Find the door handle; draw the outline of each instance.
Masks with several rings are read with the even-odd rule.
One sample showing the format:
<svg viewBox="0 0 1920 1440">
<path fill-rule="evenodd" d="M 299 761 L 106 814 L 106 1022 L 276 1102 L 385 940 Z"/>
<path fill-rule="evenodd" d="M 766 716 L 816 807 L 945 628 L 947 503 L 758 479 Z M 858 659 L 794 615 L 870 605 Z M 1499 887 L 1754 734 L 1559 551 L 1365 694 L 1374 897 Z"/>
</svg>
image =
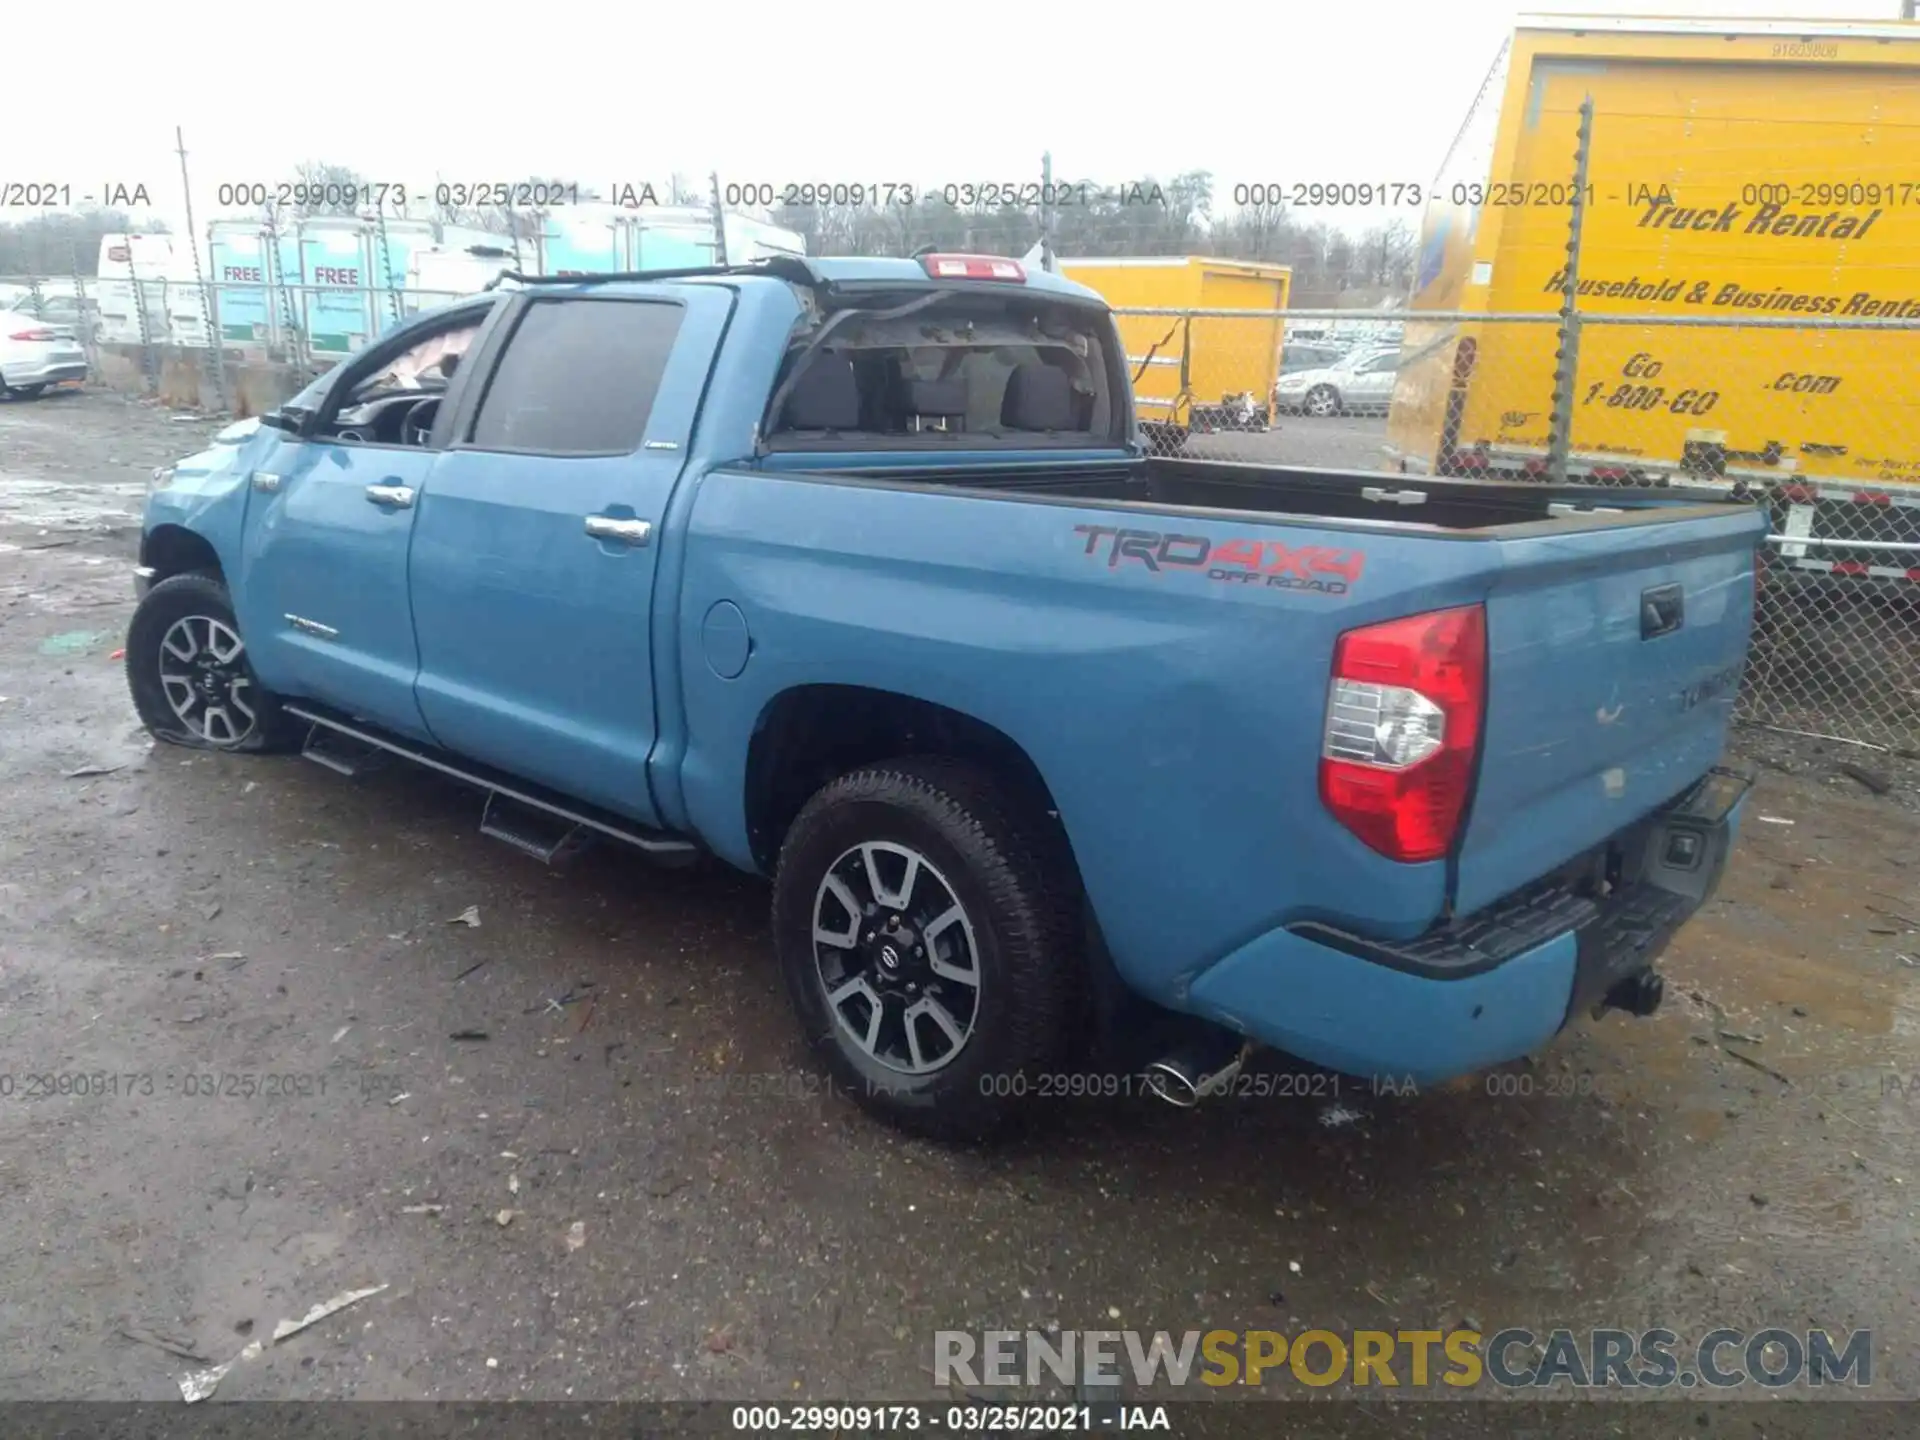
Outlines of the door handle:
<svg viewBox="0 0 1920 1440">
<path fill-rule="evenodd" d="M 369 502 L 380 505 L 389 505 L 399 508 L 411 508 L 414 502 L 415 492 L 413 488 L 404 486 L 375 484 L 366 486 L 365 493 Z"/>
<path fill-rule="evenodd" d="M 1649 588 L 1641 593 L 1641 634 L 1643 639 L 1655 638 L 1679 630 L 1684 622 L 1684 590 L 1678 583 Z"/>
<path fill-rule="evenodd" d="M 278 492 L 282 482 L 280 475 L 266 472 L 255 472 L 251 478 L 251 486 L 254 490 L 265 493 Z"/>
<path fill-rule="evenodd" d="M 637 519 L 620 519 L 607 516 L 596 515 L 585 517 L 585 533 L 596 538 L 616 540 L 638 546 L 646 545 L 649 541 L 652 527 L 650 522 Z"/>
</svg>

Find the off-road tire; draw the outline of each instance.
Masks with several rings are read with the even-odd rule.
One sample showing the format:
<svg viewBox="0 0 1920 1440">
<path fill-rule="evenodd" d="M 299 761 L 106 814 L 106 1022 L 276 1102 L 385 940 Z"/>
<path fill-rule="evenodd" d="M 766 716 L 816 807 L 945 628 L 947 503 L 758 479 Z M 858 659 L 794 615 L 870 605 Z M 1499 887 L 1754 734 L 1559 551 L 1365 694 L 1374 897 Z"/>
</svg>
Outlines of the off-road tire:
<svg viewBox="0 0 1920 1440">
<path fill-rule="evenodd" d="M 1034 1107 L 1045 1076 L 1064 1059 L 1083 995 L 1084 957 L 1078 880 L 1064 834 L 1039 803 L 982 766 L 951 758 L 908 758 L 857 769 L 824 786 L 805 805 L 784 838 L 773 889 L 773 931 L 779 962 L 806 1041 L 836 1083 L 866 1108 L 909 1132 L 945 1139 L 985 1139 Z M 814 940 L 815 908 L 829 869 L 852 848 L 874 840 L 909 847 L 926 858 L 963 907 L 972 928 L 980 979 L 970 1035 L 945 1066 L 925 1075 L 888 1070 L 846 1034 L 830 1006 Z"/>
<path fill-rule="evenodd" d="M 130 624 L 125 645 L 125 666 L 130 695 L 142 722 L 156 739 L 188 748 L 258 753 L 297 749 L 305 732 L 302 723 L 284 714 L 273 694 L 261 686 L 242 650 L 237 662 L 250 683 L 254 724 L 236 743 L 217 743 L 189 728 L 173 708 L 161 679 L 161 644 L 176 622 L 195 616 L 215 621 L 237 635 L 239 628 L 226 587 L 219 578 L 199 571 L 172 576 L 156 584 L 141 600 Z"/>
</svg>

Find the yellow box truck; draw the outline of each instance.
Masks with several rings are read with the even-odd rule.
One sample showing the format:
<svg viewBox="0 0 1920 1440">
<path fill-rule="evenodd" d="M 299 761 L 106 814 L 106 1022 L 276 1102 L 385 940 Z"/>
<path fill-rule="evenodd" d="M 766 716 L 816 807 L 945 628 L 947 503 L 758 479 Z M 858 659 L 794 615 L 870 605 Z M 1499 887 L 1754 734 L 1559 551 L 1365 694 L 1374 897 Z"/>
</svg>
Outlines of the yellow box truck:
<svg viewBox="0 0 1920 1440">
<path fill-rule="evenodd" d="M 1540 474 L 1548 451 L 1566 275 L 1581 105 L 1591 97 L 1592 115 L 1576 271 L 1578 315 L 1568 436 L 1569 478 L 1762 486 L 1781 508 L 1784 529 L 1804 537 L 1832 530 L 1842 509 L 1865 521 L 1867 499 L 1884 534 L 1894 507 L 1920 505 L 1920 102 L 1920 24 L 1551 17 L 1523 19 L 1501 53 L 1430 194 L 1389 424 L 1389 466 L 1408 473 Z M 1835 557 L 1789 545 L 1789 557 L 1831 566 Z M 1419 321 L 1421 310 L 1489 317 Z M 1839 564 L 1872 570 L 1874 560 L 1841 553 Z M 1700 320 L 1736 318 L 1754 323 L 1723 329 Z"/>
<path fill-rule="evenodd" d="M 1243 317 L 1120 314 L 1116 319 L 1125 348 L 1143 432 L 1153 449 L 1175 449 L 1188 433 L 1267 428 L 1283 338 L 1283 317 L 1290 293 L 1291 268 L 1272 264 L 1193 256 L 1183 257 L 1063 258 L 1057 263 L 1062 274 L 1099 292 L 1115 309 L 1240 310 L 1259 313 Z"/>
</svg>

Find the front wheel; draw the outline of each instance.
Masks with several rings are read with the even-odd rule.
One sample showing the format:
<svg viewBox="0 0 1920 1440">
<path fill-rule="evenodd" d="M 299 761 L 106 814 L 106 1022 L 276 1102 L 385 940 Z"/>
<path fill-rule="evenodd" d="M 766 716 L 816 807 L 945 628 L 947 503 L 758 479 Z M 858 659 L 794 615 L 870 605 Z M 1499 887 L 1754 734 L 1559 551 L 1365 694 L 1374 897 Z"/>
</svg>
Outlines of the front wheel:
<svg viewBox="0 0 1920 1440">
<path fill-rule="evenodd" d="M 22 399 L 35 399 L 47 388 L 45 383 L 36 383 L 18 386 L 9 386 L 0 378 L 0 394 Z"/>
<path fill-rule="evenodd" d="M 155 738 L 192 748 L 246 751 L 289 749 L 299 738 L 299 725 L 282 713 L 274 697 L 259 684 L 249 664 L 226 587 L 211 575 L 190 572 L 161 581 L 140 601 L 128 631 L 125 658 L 130 694 L 142 721 Z"/>
<path fill-rule="evenodd" d="M 1333 387 L 1324 385 L 1315 387 L 1309 391 L 1304 400 L 1304 409 L 1308 415 L 1323 418 L 1336 414 L 1340 408 L 1340 399 L 1338 393 Z"/>
<path fill-rule="evenodd" d="M 789 994 L 807 1040 L 834 1078 L 870 1110 L 910 1131 L 942 1137 L 982 1138 L 1011 1120 L 1042 1088 L 1041 1078 L 1065 1053 L 1070 1017 L 1082 987 L 1076 880 L 1064 837 L 1043 811 L 985 769 L 957 760 L 914 758 L 857 770 L 825 786 L 806 804 L 783 843 L 772 899 L 774 938 Z"/>
</svg>

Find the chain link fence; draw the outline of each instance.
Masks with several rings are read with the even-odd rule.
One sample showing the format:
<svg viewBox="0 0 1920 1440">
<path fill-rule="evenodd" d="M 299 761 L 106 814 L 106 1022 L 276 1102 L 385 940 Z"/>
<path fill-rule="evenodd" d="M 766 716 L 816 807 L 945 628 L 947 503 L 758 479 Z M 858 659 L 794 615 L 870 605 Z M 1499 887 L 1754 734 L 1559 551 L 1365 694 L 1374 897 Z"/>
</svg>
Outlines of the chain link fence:
<svg viewBox="0 0 1920 1440">
<path fill-rule="evenodd" d="M 1263 312 L 1128 310 L 1119 316 L 1147 444 L 1153 454 L 1506 481 L 1684 488 L 1765 507 L 1773 526 L 1761 556 L 1755 639 L 1739 713 L 1747 721 L 1887 749 L 1920 748 L 1920 386 L 1920 319 L 1578 315 L 1566 326 L 1559 316 L 1315 311 Z M 1564 462 L 1551 460 L 1563 435 Z"/>
<path fill-rule="evenodd" d="M 416 312 L 459 298 L 460 292 L 406 288 L 392 270 L 363 286 L 311 283 L 275 273 L 271 283 L 198 279 L 140 273 L 129 246 L 125 272 L 57 277 L 0 277 L 0 315 L 21 322 L 31 320 L 69 336 L 84 353 L 92 377 L 123 389 L 210 411 L 255 414 L 292 395 L 309 380 Z"/>
</svg>

